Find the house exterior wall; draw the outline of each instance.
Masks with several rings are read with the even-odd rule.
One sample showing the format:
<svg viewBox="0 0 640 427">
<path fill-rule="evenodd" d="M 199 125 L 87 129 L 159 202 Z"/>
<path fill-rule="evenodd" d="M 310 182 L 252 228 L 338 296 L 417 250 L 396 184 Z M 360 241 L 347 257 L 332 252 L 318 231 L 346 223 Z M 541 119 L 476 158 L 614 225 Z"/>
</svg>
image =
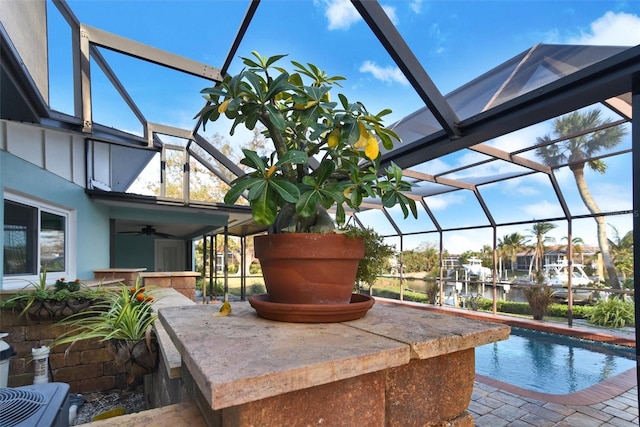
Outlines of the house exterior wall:
<svg viewBox="0 0 640 427">
<path fill-rule="evenodd" d="M 19 194 L 70 210 L 75 214 L 75 224 L 69 232 L 69 238 L 74 241 L 76 250 L 69 262 L 76 264 L 69 272 L 75 271 L 75 278 L 84 279 L 92 278 L 94 269 L 103 268 L 109 265 L 109 213 L 106 207 L 95 203 L 85 194 L 84 153 L 83 138 L 74 135 L 33 125 L 4 121 L 0 121 L 0 195 L 3 200 L 6 191 Z M 0 273 L 3 273 L 3 254 L 0 250 Z M 0 209 L 0 221 L 4 224 L 4 209 Z M 0 228 L 0 240 L 4 231 Z"/>
<path fill-rule="evenodd" d="M 120 268 L 146 268 L 146 271 L 155 271 L 154 260 L 154 244 L 155 238 L 152 236 L 116 235 L 115 240 L 115 267 Z"/>
</svg>

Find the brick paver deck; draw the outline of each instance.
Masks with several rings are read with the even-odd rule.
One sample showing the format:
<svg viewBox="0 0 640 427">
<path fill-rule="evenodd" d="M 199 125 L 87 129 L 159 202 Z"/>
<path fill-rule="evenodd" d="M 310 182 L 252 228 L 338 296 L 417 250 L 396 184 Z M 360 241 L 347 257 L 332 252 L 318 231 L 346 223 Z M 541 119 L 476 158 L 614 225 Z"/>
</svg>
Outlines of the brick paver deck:
<svg viewBox="0 0 640 427">
<path fill-rule="evenodd" d="M 476 427 L 496 427 L 507 426 L 522 427 L 541 426 L 548 427 L 552 426 L 565 427 L 571 426 L 580 427 L 602 427 L 607 426 L 624 427 L 639 426 L 638 412 L 638 390 L 637 385 L 622 393 L 597 403 L 585 404 L 561 404 L 553 401 L 566 399 L 566 396 L 558 395 L 558 400 L 551 397 L 547 401 L 517 394 L 476 380 L 469 410 L 474 418 Z"/>
</svg>

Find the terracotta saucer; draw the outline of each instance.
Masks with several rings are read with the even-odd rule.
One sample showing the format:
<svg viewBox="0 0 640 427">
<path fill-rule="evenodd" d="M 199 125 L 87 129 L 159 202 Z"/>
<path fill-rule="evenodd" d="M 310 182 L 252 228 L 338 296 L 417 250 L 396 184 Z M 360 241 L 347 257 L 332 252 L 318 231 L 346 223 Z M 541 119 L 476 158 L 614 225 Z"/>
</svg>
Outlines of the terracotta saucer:
<svg viewBox="0 0 640 427">
<path fill-rule="evenodd" d="M 340 322 L 359 319 L 365 315 L 368 310 L 372 307 L 375 301 L 373 297 L 361 294 L 352 294 L 351 300 L 350 304 L 297 304 L 275 303 L 269 301 L 268 294 L 253 295 L 249 297 L 249 302 L 256 311 L 259 316 L 266 319 L 286 322 L 301 323 L 327 323 Z"/>
</svg>

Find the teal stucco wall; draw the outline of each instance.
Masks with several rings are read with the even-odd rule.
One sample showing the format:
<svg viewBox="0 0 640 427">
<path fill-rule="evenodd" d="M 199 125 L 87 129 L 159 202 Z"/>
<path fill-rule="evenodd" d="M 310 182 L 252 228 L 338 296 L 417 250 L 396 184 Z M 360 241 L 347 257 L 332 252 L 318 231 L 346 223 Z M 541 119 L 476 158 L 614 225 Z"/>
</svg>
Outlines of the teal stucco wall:
<svg viewBox="0 0 640 427">
<path fill-rule="evenodd" d="M 8 190 L 15 192 L 75 211 L 77 220 L 76 239 L 76 278 L 83 279 L 93 279 L 93 269 L 109 268 L 109 217 L 107 208 L 93 202 L 84 192 L 84 188 L 4 151 L 0 150 L 0 194 L 4 199 L 4 192 Z M 3 208 L 0 213 L 0 219 L 4 224 Z M 0 253 L 0 270 L 2 267 L 2 255 Z M 3 232 L 0 228 L 0 238 Z"/>
</svg>

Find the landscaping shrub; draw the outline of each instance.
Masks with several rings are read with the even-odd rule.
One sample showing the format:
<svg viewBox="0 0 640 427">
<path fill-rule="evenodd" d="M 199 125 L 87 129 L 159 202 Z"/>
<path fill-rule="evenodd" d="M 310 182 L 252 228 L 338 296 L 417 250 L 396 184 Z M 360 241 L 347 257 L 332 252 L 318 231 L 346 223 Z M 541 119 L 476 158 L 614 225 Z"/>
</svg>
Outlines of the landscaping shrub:
<svg viewBox="0 0 640 427">
<path fill-rule="evenodd" d="M 400 292 L 392 289 L 386 289 L 374 288 L 374 295 L 380 297 L 399 300 L 400 298 Z M 426 295 L 420 292 L 406 291 L 404 293 L 404 300 L 407 301 L 427 303 L 429 302 Z"/>
<path fill-rule="evenodd" d="M 502 313 L 524 315 L 532 315 L 532 314 L 529 304 L 525 302 L 513 302 L 501 300 L 497 300 L 497 311 Z M 554 303 L 549 305 L 547 309 L 547 315 L 553 317 L 568 317 L 568 305 L 564 304 L 558 304 Z M 579 306 L 573 305 L 573 318 L 578 319 L 586 319 L 595 308 L 592 306 Z M 492 300 L 484 298 L 480 298 L 478 301 L 478 310 L 487 311 L 492 311 Z"/>
<path fill-rule="evenodd" d="M 547 314 L 552 317 L 568 317 L 568 305 L 564 304 L 551 304 L 548 309 Z M 573 319 L 587 319 L 593 310 L 593 306 L 583 306 L 573 305 Z"/>
<path fill-rule="evenodd" d="M 249 267 L 249 272 L 251 275 L 255 275 L 262 274 L 262 271 L 261 266 L 259 262 L 253 262 L 255 263 L 251 263 Z"/>
<path fill-rule="evenodd" d="M 498 313 L 512 314 L 526 316 L 532 316 L 531 308 L 527 302 L 516 302 L 501 300 L 497 300 L 496 304 Z M 492 300 L 477 295 L 467 299 L 467 304 L 472 310 L 487 311 L 491 312 L 493 309 L 493 304 Z M 553 317 L 568 318 L 568 304 L 552 303 L 547 308 L 546 315 Z M 594 310 L 596 306 L 583 306 L 573 305 L 573 319 L 588 319 L 591 314 Z M 374 295 L 381 297 L 393 299 L 399 299 L 399 292 L 392 287 L 374 287 Z M 419 292 L 405 291 L 404 296 L 404 300 L 417 302 L 430 303 L 429 296 Z"/>
<path fill-rule="evenodd" d="M 434 282 L 427 285 L 426 288 L 425 295 L 426 293 L 426 301 L 431 304 L 435 304 L 440 290 L 439 284 Z"/>
<path fill-rule="evenodd" d="M 534 320 L 542 320 L 552 302 L 552 297 L 553 291 L 550 287 L 536 288 L 524 288 L 523 293 L 529 304 Z"/>
<path fill-rule="evenodd" d="M 267 293 L 266 292 L 265 286 L 261 283 L 257 282 L 250 284 L 248 291 L 248 295 L 255 295 Z"/>
<path fill-rule="evenodd" d="M 590 323 L 601 326 L 619 328 L 628 325 L 633 325 L 635 321 L 634 310 L 634 303 L 629 301 L 625 301 L 617 297 L 608 297 L 610 298 L 600 300 L 592 309 L 592 311 L 588 319 Z"/>
</svg>

